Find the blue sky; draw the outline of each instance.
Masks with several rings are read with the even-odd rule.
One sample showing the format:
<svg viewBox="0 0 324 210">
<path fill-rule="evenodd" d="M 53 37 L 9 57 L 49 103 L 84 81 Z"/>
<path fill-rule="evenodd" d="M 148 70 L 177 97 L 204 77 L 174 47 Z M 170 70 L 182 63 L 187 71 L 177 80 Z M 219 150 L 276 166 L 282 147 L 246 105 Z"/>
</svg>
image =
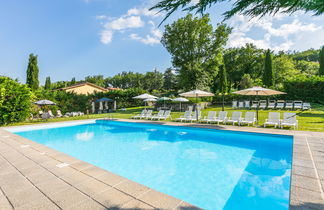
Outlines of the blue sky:
<svg viewBox="0 0 324 210">
<path fill-rule="evenodd" d="M 147 9 L 158 0 L 37 0 L 14 0 L 8 1 L 0 0 L 0 74 L 20 79 L 19 80 L 25 83 L 25 74 L 29 53 L 37 54 L 40 68 L 40 79 L 43 83 L 46 76 L 50 76 L 52 81 L 69 80 L 73 77 L 81 79 L 88 75 L 102 74 L 106 76 L 111 76 L 122 71 L 132 71 L 143 72 L 150 71 L 155 68 L 162 71 L 171 66 L 170 56 L 159 42 L 164 27 L 157 27 L 163 17 L 163 13 L 158 16 L 155 12 L 151 12 Z M 304 50 L 312 47 L 317 48 L 324 44 L 324 15 L 316 17 L 298 12 L 290 16 L 284 15 L 269 16 L 259 19 L 252 19 L 238 15 L 227 21 L 228 25 L 235 27 L 228 43 L 228 47 L 242 46 L 247 42 L 251 42 L 262 48 L 271 48 L 275 50 Z M 213 25 L 222 20 L 220 14 L 230 7 L 230 3 L 222 3 L 209 9 Z M 185 12 L 178 12 L 165 22 L 170 23 L 180 17 L 184 16 Z"/>
</svg>

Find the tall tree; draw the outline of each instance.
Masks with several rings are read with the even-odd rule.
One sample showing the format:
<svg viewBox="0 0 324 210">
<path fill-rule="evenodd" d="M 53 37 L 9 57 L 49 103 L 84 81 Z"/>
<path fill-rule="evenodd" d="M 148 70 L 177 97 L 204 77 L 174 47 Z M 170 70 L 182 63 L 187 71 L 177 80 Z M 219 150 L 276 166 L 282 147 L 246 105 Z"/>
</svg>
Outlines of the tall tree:
<svg viewBox="0 0 324 210">
<path fill-rule="evenodd" d="M 311 12 L 316 15 L 320 15 L 324 13 L 324 7 L 323 0 L 271 0 L 236 0 L 232 8 L 224 13 L 226 20 L 236 14 L 242 14 L 247 15 L 253 17 L 259 16 L 263 16 L 267 14 L 286 13 L 292 13 L 298 11 L 302 11 Z M 213 4 L 224 2 L 224 0 L 200 0 L 196 1 L 188 0 L 160 0 L 156 5 L 151 8 L 151 10 L 156 9 L 167 13 L 163 21 L 169 17 L 172 13 L 181 8 L 184 11 L 194 11 L 197 13 L 202 13 Z"/>
<path fill-rule="evenodd" d="M 269 48 L 266 52 L 264 63 L 264 69 L 263 80 L 263 84 L 267 87 L 273 87 L 274 85 L 274 74 L 272 66 L 272 57 L 270 49 Z"/>
<path fill-rule="evenodd" d="M 73 77 L 70 82 L 70 85 L 72 85 L 76 84 L 76 79 L 77 78 Z"/>
<path fill-rule="evenodd" d="M 163 85 L 163 74 L 161 73 L 156 69 L 153 69 L 155 70 L 151 72 L 147 72 L 144 77 L 144 89 L 150 92 L 154 91 L 152 90 L 158 91 L 162 89 Z"/>
<path fill-rule="evenodd" d="M 241 81 L 240 82 L 239 87 L 240 85 L 240 89 L 244 89 L 249 88 L 253 86 L 253 81 L 250 75 L 251 74 L 244 74 Z"/>
<path fill-rule="evenodd" d="M 229 48 L 224 51 L 224 61 L 227 72 L 228 73 L 229 81 L 234 88 L 239 88 L 240 83 L 245 73 L 246 74 L 250 74 L 252 81 L 262 77 L 263 73 L 264 65 L 263 66 L 264 59 L 264 55 L 265 51 L 261 49 L 258 49 L 255 45 L 251 44 L 245 44 L 247 45 L 237 48 Z"/>
<path fill-rule="evenodd" d="M 219 90 L 222 95 L 222 111 L 224 111 L 225 95 L 226 91 L 227 93 L 228 84 L 227 75 L 225 65 L 220 65 L 219 74 L 218 72 L 218 77 L 219 85 L 218 83 Z"/>
<path fill-rule="evenodd" d="M 177 89 L 177 78 L 176 73 L 175 75 L 172 68 L 168 68 L 164 73 L 163 78 L 164 82 L 163 80 L 163 88 L 166 90 L 173 90 Z"/>
<path fill-rule="evenodd" d="M 170 25 L 166 25 L 164 34 L 161 41 L 163 45 L 172 56 L 172 63 L 179 76 L 179 86 L 185 90 L 198 88 L 199 89 L 208 89 L 212 84 L 213 80 L 217 74 L 219 64 L 222 62 L 222 54 L 223 48 L 232 29 L 220 23 L 214 31 L 212 24 L 209 24 L 210 20 L 208 15 L 205 15 L 200 18 L 194 17 L 189 13 L 186 17 L 179 19 Z"/>
<path fill-rule="evenodd" d="M 320 52 L 320 55 L 319 58 L 320 56 L 319 60 L 320 66 L 319 71 L 319 75 L 324 75 L 324 46 L 322 46 L 322 48 Z"/>
<path fill-rule="evenodd" d="M 29 61 L 27 69 L 27 74 L 26 83 L 30 89 L 34 90 L 38 89 L 39 85 L 39 78 L 38 80 L 39 70 L 37 60 L 37 56 L 32 54 L 30 54 L 29 57 Z"/>
<path fill-rule="evenodd" d="M 50 77 L 46 77 L 45 86 L 43 87 L 47 90 L 50 90 L 51 88 L 51 81 Z"/>
</svg>

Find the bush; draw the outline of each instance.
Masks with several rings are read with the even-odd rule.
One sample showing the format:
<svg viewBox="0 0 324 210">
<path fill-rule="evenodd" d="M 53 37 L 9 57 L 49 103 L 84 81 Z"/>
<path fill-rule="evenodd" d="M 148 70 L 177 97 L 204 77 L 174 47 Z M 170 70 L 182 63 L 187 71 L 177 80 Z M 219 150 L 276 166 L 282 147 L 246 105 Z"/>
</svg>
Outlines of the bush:
<svg viewBox="0 0 324 210">
<path fill-rule="evenodd" d="M 287 99 L 298 100 L 320 103 L 324 104 L 324 77 L 316 76 L 308 77 L 304 76 L 300 76 L 291 80 L 285 81 L 284 84 L 284 91 L 288 94 L 284 97 Z"/>
<path fill-rule="evenodd" d="M 18 82 L 6 77 L 0 77 L 0 124 L 3 125 L 10 123 L 22 121 L 29 117 L 31 104 L 32 93 L 26 85 L 20 84 Z"/>
</svg>

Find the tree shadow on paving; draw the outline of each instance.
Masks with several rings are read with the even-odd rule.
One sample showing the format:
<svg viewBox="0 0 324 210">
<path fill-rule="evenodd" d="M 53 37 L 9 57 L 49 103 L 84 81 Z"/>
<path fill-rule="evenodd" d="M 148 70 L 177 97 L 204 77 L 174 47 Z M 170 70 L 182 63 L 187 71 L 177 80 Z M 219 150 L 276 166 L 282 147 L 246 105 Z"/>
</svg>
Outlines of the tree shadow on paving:
<svg viewBox="0 0 324 210">
<path fill-rule="evenodd" d="M 296 205 L 290 205 L 290 210 L 323 210 L 324 208 L 324 203 L 315 203 L 305 202 L 307 203 L 303 203 Z"/>
</svg>

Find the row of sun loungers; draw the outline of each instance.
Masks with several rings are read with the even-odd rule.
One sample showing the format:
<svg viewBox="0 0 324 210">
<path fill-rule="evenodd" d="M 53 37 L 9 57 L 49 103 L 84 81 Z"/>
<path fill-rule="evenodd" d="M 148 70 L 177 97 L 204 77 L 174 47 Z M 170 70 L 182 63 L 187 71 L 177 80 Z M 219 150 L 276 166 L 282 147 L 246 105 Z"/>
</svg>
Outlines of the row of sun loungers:
<svg viewBox="0 0 324 210">
<path fill-rule="evenodd" d="M 138 115 L 136 115 L 131 118 L 136 119 L 142 119 L 159 120 L 165 120 L 169 118 L 172 119 L 171 115 L 171 111 L 169 110 L 163 111 L 165 110 L 161 110 L 155 115 L 151 114 L 154 112 L 151 110 L 144 110 Z"/>
<path fill-rule="evenodd" d="M 288 101 L 280 100 L 274 101 L 276 100 L 271 100 L 268 102 L 265 100 L 261 100 L 259 101 L 252 101 L 252 105 L 251 106 L 250 101 L 233 101 L 232 104 L 232 108 L 244 108 L 251 109 L 249 108 L 257 109 L 255 108 L 264 109 L 298 109 L 307 110 L 311 109 L 311 107 L 310 103 L 299 101 Z"/>
<path fill-rule="evenodd" d="M 220 123 L 226 124 L 230 124 L 235 125 L 235 124 L 242 125 L 247 124 L 248 126 L 251 125 L 253 126 L 257 121 L 256 117 L 255 116 L 255 112 L 247 112 L 245 113 L 245 117 L 242 116 L 242 112 L 238 111 L 233 112 L 231 117 L 227 117 L 227 111 L 220 111 L 217 117 L 217 111 L 209 111 L 207 116 L 206 116 L 202 119 L 198 118 L 200 122 L 213 123 L 221 124 Z M 280 113 L 278 112 L 269 112 L 268 119 L 265 120 L 264 127 L 265 127 L 269 125 L 273 125 L 275 128 L 278 127 L 284 128 L 282 127 L 286 126 L 290 126 L 295 128 L 294 129 L 298 128 L 298 121 L 296 118 L 296 113 L 289 113 L 287 112 L 283 113 L 283 119 L 280 119 Z M 191 116 L 187 113 L 184 114 L 188 116 L 185 120 L 183 119 L 186 117 L 178 118 L 175 120 L 185 121 L 193 121 L 192 118 L 196 119 L 195 115 Z"/>
</svg>

